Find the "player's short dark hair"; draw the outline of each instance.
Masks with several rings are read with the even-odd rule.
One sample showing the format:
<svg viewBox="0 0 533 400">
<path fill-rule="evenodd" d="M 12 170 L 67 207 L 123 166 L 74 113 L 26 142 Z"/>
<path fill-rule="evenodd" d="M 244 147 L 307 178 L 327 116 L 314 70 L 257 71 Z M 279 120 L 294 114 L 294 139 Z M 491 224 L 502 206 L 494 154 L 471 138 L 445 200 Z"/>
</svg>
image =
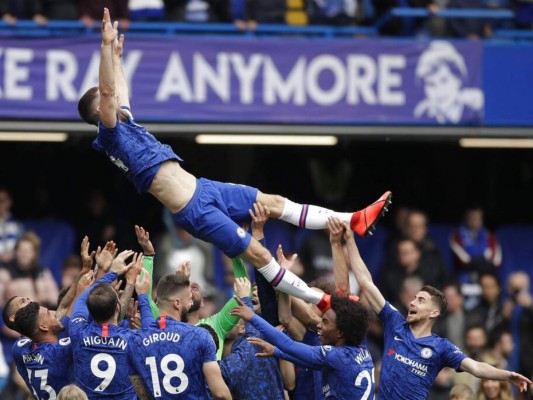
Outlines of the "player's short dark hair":
<svg viewBox="0 0 533 400">
<path fill-rule="evenodd" d="M 337 328 L 344 336 L 345 344 L 349 346 L 355 346 L 360 344 L 363 340 L 367 332 L 369 323 L 369 313 L 365 306 L 358 302 L 355 302 L 347 298 L 334 293 L 331 298 L 331 309 L 336 313 L 336 324 Z"/>
<path fill-rule="evenodd" d="M 31 339 L 35 334 L 37 330 L 40 307 L 39 303 L 35 302 L 31 302 L 24 307 L 19 309 L 16 313 L 14 318 L 14 322 L 15 330 L 21 334 L 30 338 Z"/>
<path fill-rule="evenodd" d="M 425 285 L 419 290 L 429 293 L 433 302 L 438 308 L 440 312 L 439 319 L 445 315 L 448 305 L 447 299 L 445 295 L 439 290 L 434 287 L 429 285 Z"/>
<path fill-rule="evenodd" d="M 309 287 L 313 287 L 317 288 L 321 290 L 325 293 L 327 294 L 331 294 L 336 291 L 336 287 L 334 282 L 330 277 L 324 276 L 322 276 L 315 279 L 308 284 Z"/>
<path fill-rule="evenodd" d="M 13 314 L 13 310 L 14 308 L 12 304 L 15 298 L 20 296 L 15 295 L 8 300 L 5 305 L 2 312 L 2 318 L 5 325 L 9 328 L 14 330 L 15 328 L 14 322 L 9 319 L 9 317 Z"/>
<path fill-rule="evenodd" d="M 176 295 L 178 293 L 184 289 L 190 287 L 190 280 L 185 280 L 181 277 L 175 274 L 167 274 L 160 279 L 158 283 L 156 291 L 158 303 L 163 302 L 168 302 L 172 300 Z"/>
<path fill-rule="evenodd" d="M 94 321 L 99 324 L 109 321 L 114 315 L 116 307 L 118 303 L 118 296 L 110 283 L 103 282 L 96 285 L 91 291 L 87 299 L 87 307 L 90 314 Z"/>
<path fill-rule="evenodd" d="M 199 324 L 195 326 L 206 329 L 210 334 L 215 344 L 216 350 L 218 353 L 219 347 L 219 339 L 218 335 L 214 329 L 214 328 L 207 324 L 203 323 L 204 324 Z"/>
<path fill-rule="evenodd" d="M 80 99 L 78 103 L 78 111 L 81 118 L 86 122 L 93 125 L 98 126 L 99 116 L 96 110 L 97 106 L 94 104 L 98 93 L 98 87 L 93 87 L 88 89 L 85 93 Z"/>
</svg>

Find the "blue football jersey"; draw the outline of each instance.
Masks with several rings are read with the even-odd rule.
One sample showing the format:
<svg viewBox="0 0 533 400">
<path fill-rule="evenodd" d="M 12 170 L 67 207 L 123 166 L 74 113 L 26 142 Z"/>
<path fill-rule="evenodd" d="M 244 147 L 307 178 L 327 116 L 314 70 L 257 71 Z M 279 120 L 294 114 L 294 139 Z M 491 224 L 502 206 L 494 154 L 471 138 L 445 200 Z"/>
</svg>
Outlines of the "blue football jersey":
<svg viewBox="0 0 533 400">
<path fill-rule="evenodd" d="M 118 122 L 114 128 L 107 128 L 100 122 L 98 128 L 98 136 L 93 142 L 93 148 L 98 151 L 106 153 L 112 163 L 116 165 L 136 187 L 137 191 L 141 193 L 146 191 L 149 187 L 153 178 L 155 172 L 146 178 L 143 173 L 153 167 L 167 160 L 184 161 L 177 156 L 169 146 L 160 142 L 143 127 L 135 123 L 132 118 L 124 122 Z"/>
<path fill-rule="evenodd" d="M 380 376 L 378 399 L 387 400 L 421 400 L 426 399 L 436 377 L 440 370 L 446 366 L 458 370 L 461 363 L 466 357 L 459 348 L 446 339 L 434 334 L 430 336 L 418 338 L 414 337 L 405 319 L 391 304 L 387 302 L 379 314 L 384 327 L 384 351 Z"/>
<path fill-rule="evenodd" d="M 57 343 L 34 343 L 28 338 L 23 337 L 17 340 L 13 347 L 13 356 L 18 372 L 23 378 L 26 384 L 30 390 L 38 400 L 44 400 L 55 399 L 60 390 L 65 386 L 72 383 L 72 365 L 73 355 L 71 342 L 69 338 L 60 339 Z"/>
<path fill-rule="evenodd" d="M 70 325 L 70 330 L 74 359 L 74 373 L 75 383 L 82 388 L 90 399 L 99 399 L 108 398 L 128 400 L 133 400 L 137 399 L 136 393 L 130 381 L 126 352 L 132 331 L 115 325 L 99 324 L 92 322 L 81 316 L 73 316 Z"/>
<path fill-rule="evenodd" d="M 127 351 L 128 360 L 131 370 L 131 375 L 139 375 L 142 380 L 152 399 L 176 399 L 180 398 L 192 400 L 209 398 L 207 387 L 203 372 L 203 363 L 217 361 L 215 345 L 212 338 L 206 329 L 193 326 L 180 322 L 166 316 L 161 316 L 149 328 L 133 331 Z"/>
<path fill-rule="evenodd" d="M 293 400 L 321 400 L 325 398 L 322 390 L 322 372 L 316 369 L 301 367 L 295 364 L 295 376 L 296 382 L 292 397 Z M 310 330 L 306 330 L 303 338 L 302 343 L 312 346 L 320 346 L 320 342 L 318 334 Z"/>
<path fill-rule="evenodd" d="M 250 321 L 263 335 L 265 339 L 277 347 L 276 355 L 307 368 L 320 369 L 322 373 L 322 391 L 325 399 L 357 399 L 362 400 L 373 399 L 375 390 L 374 379 L 374 365 L 370 354 L 364 343 L 359 346 L 310 346 L 296 342 L 279 331 L 255 314 Z"/>
</svg>

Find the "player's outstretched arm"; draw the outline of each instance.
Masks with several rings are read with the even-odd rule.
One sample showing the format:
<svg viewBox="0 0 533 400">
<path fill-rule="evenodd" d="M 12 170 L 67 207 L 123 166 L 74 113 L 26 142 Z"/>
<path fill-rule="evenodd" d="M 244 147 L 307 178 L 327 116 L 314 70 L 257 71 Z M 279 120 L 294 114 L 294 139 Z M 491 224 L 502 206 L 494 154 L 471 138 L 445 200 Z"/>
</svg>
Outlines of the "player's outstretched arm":
<svg viewBox="0 0 533 400">
<path fill-rule="evenodd" d="M 504 381 L 508 381 L 519 388 L 521 392 L 527 391 L 528 387 L 532 382 L 527 378 L 522 375 L 515 372 L 499 369 L 494 367 L 489 364 L 482 362 L 478 362 L 470 358 L 465 358 L 460 365 L 461 369 L 479 378 Z"/>
<path fill-rule="evenodd" d="M 116 125 L 116 110 L 115 87 L 115 83 L 113 65 L 113 42 L 116 40 L 118 32 L 118 21 L 112 24 L 110 14 L 108 9 L 104 8 L 103 18 L 101 31 L 102 37 L 101 52 L 101 56 L 99 68 L 99 88 L 100 96 L 99 113 L 100 119 L 104 126 L 108 128 L 114 128 Z"/>
<path fill-rule="evenodd" d="M 125 38 L 124 34 L 120 34 L 113 43 L 113 65 L 115 84 L 115 93 L 120 107 L 125 107 L 130 108 L 129 93 L 127 82 L 122 69 L 123 46 Z"/>
<path fill-rule="evenodd" d="M 370 306 L 374 312 L 378 313 L 382 310 L 386 303 L 385 299 L 373 281 L 370 273 L 359 252 L 354 239 L 353 232 L 347 225 L 345 228 L 344 236 L 348 252 L 351 268 L 360 287 L 362 294 L 364 294 Z"/>
<path fill-rule="evenodd" d="M 217 361 L 211 361 L 203 363 L 203 373 L 207 384 L 213 398 L 222 400 L 231 399 L 231 394 L 229 389 L 225 383 L 223 379 L 219 365 Z"/>
<path fill-rule="evenodd" d="M 348 295 L 350 292 L 349 281 L 348 266 L 347 266 L 342 245 L 342 239 L 345 227 L 342 221 L 338 218 L 334 217 L 330 217 L 327 222 L 327 226 L 329 231 L 329 238 L 332 252 L 333 272 L 337 291 L 342 295 Z"/>
</svg>

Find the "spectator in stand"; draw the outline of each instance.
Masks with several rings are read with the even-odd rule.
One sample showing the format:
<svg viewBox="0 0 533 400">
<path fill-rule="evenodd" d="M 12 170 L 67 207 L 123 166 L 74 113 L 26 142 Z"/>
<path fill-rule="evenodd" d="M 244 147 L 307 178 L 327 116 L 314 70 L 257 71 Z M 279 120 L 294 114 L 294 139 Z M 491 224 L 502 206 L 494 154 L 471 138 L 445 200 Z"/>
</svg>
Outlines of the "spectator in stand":
<svg viewBox="0 0 533 400">
<path fill-rule="evenodd" d="M 479 362 L 487 349 L 488 340 L 486 332 L 482 325 L 472 325 L 467 328 L 465 334 L 465 353 L 471 358 Z"/>
<path fill-rule="evenodd" d="M 503 313 L 503 306 L 501 297 L 502 293 L 502 289 L 497 275 L 489 273 L 484 273 L 480 276 L 481 294 L 481 302 L 473 309 L 468 314 L 468 320 L 469 324 L 483 326 L 487 333 L 487 334 L 491 334 L 495 329 L 500 327 L 504 320 Z"/>
<path fill-rule="evenodd" d="M 33 18 L 33 4 L 28 0 L 0 0 L 0 13 L 4 22 L 11 24 L 16 23 L 18 19 L 28 20 Z"/>
<path fill-rule="evenodd" d="M 257 24 L 285 24 L 286 0 L 230 0 L 230 15 L 231 19 L 240 30 L 253 30 Z"/>
<path fill-rule="evenodd" d="M 111 15 L 113 15 L 114 20 L 117 20 L 121 29 L 126 30 L 129 28 L 130 20 L 128 6 L 128 0 L 79 0 L 80 15 L 80 19 L 86 26 L 91 27 L 95 26 L 100 27 L 102 18 L 102 11 L 104 7 L 109 9 Z"/>
<path fill-rule="evenodd" d="M 494 331 L 489 337 L 488 345 L 489 347 L 489 352 L 497 361 L 498 367 L 504 369 L 511 370 L 510 361 L 514 350 L 514 346 L 513 339 L 511 331 L 503 327 Z"/>
<path fill-rule="evenodd" d="M 77 278 L 79 273 L 82 269 L 82 262 L 81 258 L 77 255 L 73 255 L 66 257 L 63 262 L 61 272 L 61 278 L 60 287 L 62 290 L 68 288 Z"/>
<path fill-rule="evenodd" d="M 509 275 L 507 283 L 508 298 L 503 307 L 503 313 L 506 319 L 510 324 L 515 346 L 510 362 L 513 369 L 522 371 L 527 376 L 533 376 L 533 300 L 530 291 L 530 279 L 528 274 L 523 271 L 518 271 Z"/>
<path fill-rule="evenodd" d="M 330 25 L 339 26 L 354 25 L 358 4 L 357 0 L 312 0 L 308 2 L 308 13 L 311 24 L 320 25 Z"/>
<path fill-rule="evenodd" d="M 408 277 L 413 276 L 417 276 L 427 285 L 443 286 L 447 280 L 447 272 L 446 267 L 442 264 L 432 262 L 430 257 L 423 258 L 419 245 L 412 239 L 408 238 L 404 238 L 397 242 L 396 262 L 385 266 L 381 272 L 380 285 L 384 294 L 392 304 L 396 304 L 400 299 L 399 285 Z"/>
<path fill-rule="evenodd" d="M 2 308 L 6 299 L 4 294 L 7 288 L 7 285 L 11 279 L 8 269 L 1 268 L 14 259 L 14 249 L 17 241 L 24 232 L 24 227 L 22 223 L 15 218 L 11 212 L 13 201 L 10 193 L 8 189 L 4 187 L 0 187 L 0 306 Z"/>
<path fill-rule="evenodd" d="M 40 251 L 41 239 L 32 231 L 28 231 L 20 237 L 15 246 L 15 258 L 9 263 L 5 267 L 9 273 L 11 278 L 9 285 L 9 292 L 24 297 L 28 297 L 49 308 L 55 309 L 59 292 L 58 286 L 50 270 L 40 264 L 39 255 Z M 13 295 L 6 292 L 6 297 L 9 298 Z"/>
<path fill-rule="evenodd" d="M 37 22 L 45 23 L 49 20 L 75 20 L 79 19 L 79 0 L 33 0 L 34 7 L 33 14 L 33 19 L 38 18 Z"/>
<path fill-rule="evenodd" d="M 83 207 L 76 221 L 76 226 L 79 242 L 86 236 L 90 238 L 96 243 L 105 243 L 116 240 L 118 230 L 116 218 L 116 214 L 112 208 L 107 197 L 102 189 L 92 188 L 89 192 L 84 194 L 84 198 Z"/>
<path fill-rule="evenodd" d="M 15 245 L 18 239 L 24 232 L 24 227 L 22 223 L 15 218 L 11 211 L 13 204 L 13 200 L 10 191 L 4 187 L 0 187 L 0 266 L 12 261 L 14 257 L 14 251 Z"/>
<path fill-rule="evenodd" d="M 393 304 L 398 310 L 402 315 L 406 315 L 409 309 L 409 305 L 412 300 L 424 285 L 423 279 L 416 275 L 406 277 L 401 283 L 401 286 L 399 296 L 399 303 Z"/>
<path fill-rule="evenodd" d="M 448 29 L 451 36 L 460 38 L 475 39 L 480 39 L 484 37 L 490 37 L 492 33 L 489 22 L 481 18 L 450 18 L 448 21 Z M 486 8 L 484 0 L 451 0 L 449 4 L 448 8 L 453 9 L 484 9 Z"/>
<path fill-rule="evenodd" d="M 502 260 L 502 254 L 501 247 L 495 235 L 486 228 L 484 224 L 484 213 L 481 207 L 476 206 L 467 209 L 464 214 L 464 222 L 450 238 L 450 246 L 454 255 L 454 260 L 455 270 L 460 280 L 463 285 L 462 290 L 469 298 L 467 308 L 473 307 L 479 300 L 480 289 L 479 282 L 479 273 L 488 272 L 496 273 L 501 264 Z"/>
<path fill-rule="evenodd" d="M 468 385 L 464 384 L 459 384 L 453 386 L 450 391 L 449 400 L 474 400 L 474 394 L 472 390 Z"/>
<path fill-rule="evenodd" d="M 486 379 L 482 379 L 479 386 L 477 400 L 513 400 L 514 398 L 511 391 L 511 387 L 509 382 Z"/>
<path fill-rule="evenodd" d="M 445 337 L 455 344 L 461 349 L 465 349 L 465 333 L 467 321 L 467 316 L 464 307 L 464 297 L 461 292 L 459 284 L 455 282 L 447 283 L 443 288 L 443 292 L 447 298 L 448 304 L 447 312 L 441 320 L 437 322 L 435 326 L 437 330 L 442 332 L 442 336 Z"/>
</svg>

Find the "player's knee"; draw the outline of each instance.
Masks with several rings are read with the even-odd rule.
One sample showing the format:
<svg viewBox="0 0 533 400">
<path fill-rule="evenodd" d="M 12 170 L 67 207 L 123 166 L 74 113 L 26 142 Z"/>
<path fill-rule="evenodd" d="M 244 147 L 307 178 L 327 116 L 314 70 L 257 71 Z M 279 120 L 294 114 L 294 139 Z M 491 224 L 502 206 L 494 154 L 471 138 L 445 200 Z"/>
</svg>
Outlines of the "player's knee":
<svg viewBox="0 0 533 400">
<path fill-rule="evenodd" d="M 270 263 L 273 257 L 270 252 L 257 241 L 253 239 L 248 247 L 245 252 L 245 258 L 254 265 L 255 268 L 261 268 Z"/>
</svg>

